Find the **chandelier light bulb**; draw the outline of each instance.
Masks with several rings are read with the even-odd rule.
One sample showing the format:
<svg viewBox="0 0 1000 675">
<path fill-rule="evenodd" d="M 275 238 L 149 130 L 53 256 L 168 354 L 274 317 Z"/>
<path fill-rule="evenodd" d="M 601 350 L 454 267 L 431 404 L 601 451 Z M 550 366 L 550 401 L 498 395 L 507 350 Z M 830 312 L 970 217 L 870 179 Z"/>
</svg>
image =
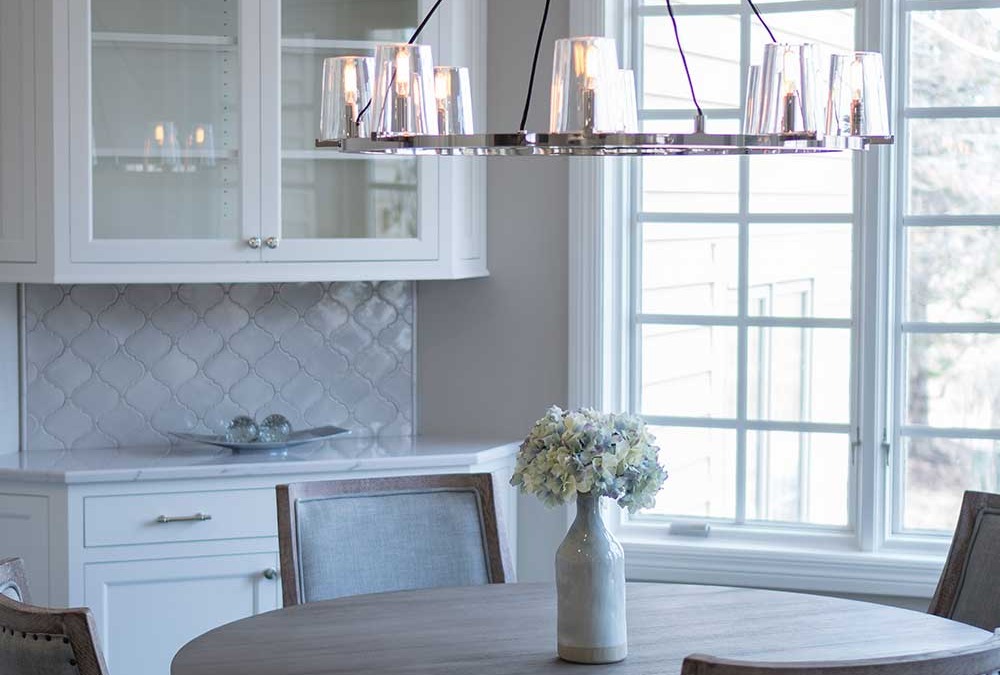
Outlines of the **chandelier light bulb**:
<svg viewBox="0 0 1000 675">
<path fill-rule="evenodd" d="M 356 104 L 358 99 L 358 94 L 359 90 L 357 65 L 355 61 L 350 61 L 344 64 L 343 75 L 343 84 L 345 100 L 347 104 Z"/>
<path fill-rule="evenodd" d="M 395 88 L 398 97 L 408 97 L 410 94 L 410 82 L 411 78 L 410 69 L 410 57 L 409 50 L 405 49 L 398 49 L 395 60 Z"/>
</svg>

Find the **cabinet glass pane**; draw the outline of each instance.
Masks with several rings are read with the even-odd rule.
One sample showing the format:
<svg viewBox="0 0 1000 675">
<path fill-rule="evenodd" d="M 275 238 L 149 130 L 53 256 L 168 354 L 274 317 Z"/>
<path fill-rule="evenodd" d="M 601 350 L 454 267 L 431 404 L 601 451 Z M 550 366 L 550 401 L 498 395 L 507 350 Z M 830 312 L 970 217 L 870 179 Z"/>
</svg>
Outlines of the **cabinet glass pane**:
<svg viewBox="0 0 1000 675">
<path fill-rule="evenodd" d="M 406 41 L 419 21 L 419 0 L 282 0 L 282 233 L 285 238 L 415 238 L 418 233 L 418 172 L 416 159 L 340 157 L 328 150 L 316 150 L 314 144 L 318 132 L 323 61 L 326 57 L 354 54 L 373 55 L 376 41 Z"/>
<path fill-rule="evenodd" d="M 169 239 L 186 238 L 227 239 L 240 237 L 239 191 L 240 67 L 237 48 L 238 0 L 182 0 L 166 3 L 159 0 L 92 0 L 93 235 L 97 239 Z"/>
</svg>

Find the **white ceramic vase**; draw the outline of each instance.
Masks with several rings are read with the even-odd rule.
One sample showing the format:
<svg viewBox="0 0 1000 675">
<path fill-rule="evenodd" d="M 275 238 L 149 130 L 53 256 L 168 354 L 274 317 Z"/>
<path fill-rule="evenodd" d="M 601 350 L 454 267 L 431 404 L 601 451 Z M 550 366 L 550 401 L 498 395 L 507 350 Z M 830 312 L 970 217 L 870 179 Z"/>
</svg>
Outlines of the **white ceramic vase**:
<svg viewBox="0 0 1000 675">
<path fill-rule="evenodd" d="M 622 546 L 604 524 L 600 509 L 600 498 L 589 494 L 578 494 L 576 519 L 556 553 L 556 572 L 558 603 L 558 656 L 564 660 L 576 663 L 599 664 L 620 662 L 627 657 L 627 638 L 624 557 Z"/>
</svg>

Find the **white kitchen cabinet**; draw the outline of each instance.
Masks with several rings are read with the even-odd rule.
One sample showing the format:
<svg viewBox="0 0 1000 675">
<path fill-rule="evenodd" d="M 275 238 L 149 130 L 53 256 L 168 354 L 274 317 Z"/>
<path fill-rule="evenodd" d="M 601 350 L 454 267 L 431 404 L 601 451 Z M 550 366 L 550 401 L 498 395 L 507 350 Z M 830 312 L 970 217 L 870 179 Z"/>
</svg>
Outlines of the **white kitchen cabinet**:
<svg viewBox="0 0 1000 675">
<path fill-rule="evenodd" d="M 281 606 L 275 485 L 292 482 L 445 473 L 491 473 L 494 478 L 495 493 L 508 545 L 515 560 L 517 551 L 517 493 L 509 484 L 517 448 L 480 440 L 417 439 L 348 439 L 285 457 L 250 457 L 193 449 L 170 451 L 164 448 L 46 452 L 0 458 L 0 558 L 23 556 L 34 602 L 51 606 L 88 606 L 95 615 L 99 639 L 113 674 L 167 675 L 173 655 L 189 640 L 218 626 Z"/>
<path fill-rule="evenodd" d="M 17 263 L 23 269 L 25 263 L 32 263 L 36 260 L 35 237 L 34 90 L 34 46 L 32 38 L 35 24 L 34 0 L 0 0 L 0 263 Z"/>
<path fill-rule="evenodd" d="M 335 55 L 372 52 L 376 41 L 405 41 L 432 4 L 427 0 L 0 0 L 3 11 L 31 29 L 15 31 L 5 19 L 0 37 L 0 66 L 5 81 L 21 86 L 17 115 L 8 113 L 16 98 L 1 94 L 3 139 L 30 139 L 9 151 L 3 145 L 3 194 L 34 193 L 35 199 L 5 200 L 0 237 L 0 280 L 71 283 L 164 283 L 440 279 L 485 276 L 485 165 L 478 159 L 348 157 L 315 148 L 323 58 Z M 476 84 L 475 101 L 484 106 L 484 42 L 469 37 L 483 34 L 486 0 L 469 0 L 443 7 L 421 38 L 434 46 L 438 63 L 469 64 Z M 29 119 L 38 126 L 36 143 L 21 132 Z M 25 192 L 20 184 L 38 175 L 38 190 Z M 30 161 L 11 160 L 20 150 Z"/>
<path fill-rule="evenodd" d="M 268 552 L 191 558 L 87 564 L 85 568 L 85 604 L 93 610 L 109 669 L 113 673 L 167 673 L 161 665 L 169 663 L 178 649 L 192 639 L 216 627 L 247 617 L 276 609 L 282 606 L 277 553 Z"/>
</svg>

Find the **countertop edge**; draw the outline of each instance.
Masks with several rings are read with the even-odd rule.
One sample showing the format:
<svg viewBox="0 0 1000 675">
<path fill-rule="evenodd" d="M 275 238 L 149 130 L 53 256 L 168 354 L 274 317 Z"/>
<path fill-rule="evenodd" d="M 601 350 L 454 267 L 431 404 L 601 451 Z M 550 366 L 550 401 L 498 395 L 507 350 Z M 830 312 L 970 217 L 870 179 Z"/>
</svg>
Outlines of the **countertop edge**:
<svg viewBox="0 0 1000 675">
<path fill-rule="evenodd" d="M 439 468 L 443 469 L 494 463 L 512 457 L 517 451 L 519 443 L 458 439 L 426 440 L 424 451 L 418 454 L 364 457 L 296 458 L 263 458 L 259 461 L 234 461 L 227 455 L 216 456 L 218 463 L 196 464 L 157 465 L 157 458 L 149 458 L 149 465 L 93 467 L 69 467 L 62 469 L 50 466 L 30 467 L 0 466 L 0 483 L 83 485 L 89 484 L 222 478 L 248 478 L 281 475 L 298 475 L 328 473 L 340 473 L 347 474 L 364 471 L 380 471 Z M 455 452 L 453 448 L 464 444 L 480 448 Z M 426 447 L 432 447 L 436 442 L 441 444 L 442 452 L 426 451 Z"/>
</svg>

